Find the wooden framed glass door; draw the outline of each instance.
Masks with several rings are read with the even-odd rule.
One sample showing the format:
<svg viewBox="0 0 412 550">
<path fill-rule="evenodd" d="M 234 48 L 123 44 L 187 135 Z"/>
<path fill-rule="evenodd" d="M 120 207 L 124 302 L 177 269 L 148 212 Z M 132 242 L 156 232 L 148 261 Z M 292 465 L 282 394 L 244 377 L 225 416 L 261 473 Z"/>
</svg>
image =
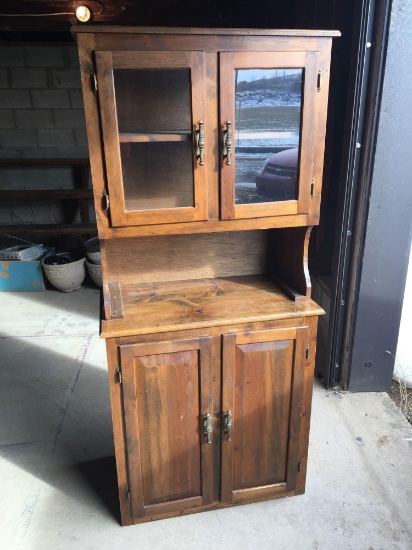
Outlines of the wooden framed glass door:
<svg viewBox="0 0 412 550">
<path fill-rule="evenodd" d="M 318 52 L 221 52 L 220 57 L 220 129 L 222 133 L 221 156 L 221 219 L 232 219 L 309 213 L 312 188 L 312 178 L 315 118 L 318 70 Z"/>
<path fill-rule="evenodd" d="M 178 51 L 174 52 L 154 51 L 147 52 L 95 51 L 105 161 L 109 192 L 111 222 L 112 226 L 141 225 L 206 220 L 208 215 L 205 160 L 204 156 L 204 120 L 205 54 L 201 51 Z"/>
</svg>

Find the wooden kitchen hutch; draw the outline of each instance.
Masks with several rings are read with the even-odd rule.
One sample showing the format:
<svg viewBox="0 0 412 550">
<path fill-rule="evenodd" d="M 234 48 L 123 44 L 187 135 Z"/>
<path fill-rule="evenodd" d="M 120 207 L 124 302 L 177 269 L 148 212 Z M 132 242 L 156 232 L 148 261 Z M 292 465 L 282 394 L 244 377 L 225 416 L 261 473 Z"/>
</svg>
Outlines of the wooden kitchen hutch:
<svg viewBox="0 0 412 550">
<path fill-rule="evenodd" d="M 307 259 L 310 230 L 319 220 L 331 44 L 335 31 L 151 28 L 100 26 L 76 26 L 73 30 L 78 42 L 95 203 L 103 269 L 102 337 L 106 340 L 122 525 L 303 493 L 305 484 L 317 319 L 324 311 L 312 301 Z"/>
</svg>

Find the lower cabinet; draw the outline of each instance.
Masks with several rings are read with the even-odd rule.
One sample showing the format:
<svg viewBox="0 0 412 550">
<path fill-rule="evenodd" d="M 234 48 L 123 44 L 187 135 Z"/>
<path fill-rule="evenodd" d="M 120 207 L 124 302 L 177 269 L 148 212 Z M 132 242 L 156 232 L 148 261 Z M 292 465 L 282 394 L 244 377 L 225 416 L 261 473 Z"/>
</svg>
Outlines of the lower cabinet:
<svg viewBox="0 0 412 550">
<path fill-rule="evenodd" d="M 308 345 L 308 328 L 304 326 L 224 334 L 224 327 L 220 335 L 179 338 L 149 343 L 126 343 L 119 346 L 122 406 L 124 440 L 123 444 L 131 523 L 194 511 L 199 508 L 209 508 L 294 494 L 298 472 L 300 468 L 299 443 L 302 439 L 302 404 L 304 396 L 304 374 Z M 220 341 L 220 353 L 212 354 L 213 340 L 217 349 Z"/>
</svg>

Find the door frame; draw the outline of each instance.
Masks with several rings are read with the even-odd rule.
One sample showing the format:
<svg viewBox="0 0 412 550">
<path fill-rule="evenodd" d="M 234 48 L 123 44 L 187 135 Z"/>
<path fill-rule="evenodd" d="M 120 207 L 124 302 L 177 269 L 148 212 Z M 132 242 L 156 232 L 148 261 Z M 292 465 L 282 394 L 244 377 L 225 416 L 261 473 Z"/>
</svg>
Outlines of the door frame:
<svg viewBox="0 0 412 550">
<path fill-rule="evenodd" d="M 339 190 L 332 271 L 333 281 L 327 342 L 323 367 L 317 373 L 328 389 L 341 381 L 343 388 L 353 391 L 380 391 L 389 390 L 395 358 L 386 352 L 395 353 L 406 274 L 406 265 L 409 249 L 410 223 L 404 217 L 402 227 L 394 221 L 394 209 L 401 212 L 408 200 L 405 194 L 397 200 L 393 192 L 383 200 L 384 191 L 390 181 L 393 188 L 401 181 L 402 165 L 406 166 L 410 155 L 406 148 L 410 139 L 399 140 L 397 147 L 399 151 L 398 179 L 394 174 L 388 179 L 384 174 L 385 148 L 378 147 L 380 139 L 389 146 L 391 136 L 397 135 L 397 129 L 404 116 L 403 101 L 394 102 L 394 77 L 386 84 L 387 73 L 385 69 L 388 43 L 403 41 L 398 15 L 388 38 L 392 1 L 362 0 L 356 7 L 353 33 L 354 37 L 348 89 L 348 98 Z M 394 117 L 384 117 L 385 125 L 380 124 L 381 105 L 385 97 L 385 86 L 392 91 Z M 388 310 L 384 298 L 384 293 L 391 296 L 391 323 L 386 323 Z M 382 206 L 381 216 L 372 218 L 369 214 L 379 207 L 379 202 Z M 377 287 L 382 299 L 372 305 L 369 297 L 377 294 Z M 371 316 L 372 309 L 379 315 L 381 322 L 377 324 Z M 396 261 L 387 262 L 386 250 L 396 257 Z M 368 274 L 364 267 L 374 265 L 374 275 Z M 377 247 L 376 242 L 386 242 L 386 246 Z"/>
</svg>

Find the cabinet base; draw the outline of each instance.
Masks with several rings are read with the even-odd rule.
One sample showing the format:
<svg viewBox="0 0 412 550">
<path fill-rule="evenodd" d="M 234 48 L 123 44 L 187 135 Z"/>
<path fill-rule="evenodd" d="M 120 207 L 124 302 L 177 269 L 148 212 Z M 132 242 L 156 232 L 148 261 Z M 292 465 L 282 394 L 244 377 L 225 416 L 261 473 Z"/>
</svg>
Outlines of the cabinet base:
<svg viewBox="0 0 412 550">
<path fill-rule="evenodd" d="M 137 525 L 143 523 L 164 519 L 177 517 L 210 511 L 237 506 L 272 500 L 277 500 L 283 498 L 302 495 L 306 492 L 304 488 L 302 490 L 289 492 L 280 494 L 277 496 L 272 496 L 264 498 L 262 497 L 235 503 L 223 503 L 219 501 L 214 502 L 208 505 L 191 508 L 160 514 L 159 514 L 133 519 L 130 514 L 127 518 L 122 518 L 121 525 L 124 526 Z"/>
</svg>

